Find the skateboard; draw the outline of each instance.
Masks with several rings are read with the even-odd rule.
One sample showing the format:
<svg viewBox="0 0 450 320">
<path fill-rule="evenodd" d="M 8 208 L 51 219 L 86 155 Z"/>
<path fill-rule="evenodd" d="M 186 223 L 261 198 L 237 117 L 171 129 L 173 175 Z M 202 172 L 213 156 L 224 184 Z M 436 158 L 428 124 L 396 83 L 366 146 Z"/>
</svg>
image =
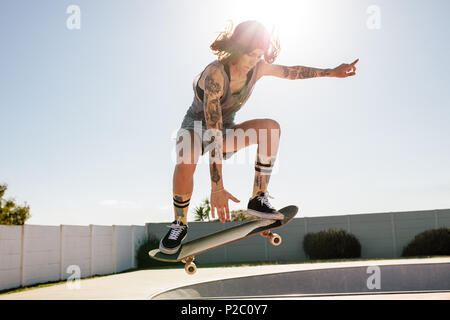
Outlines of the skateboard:
<svg viewBox="0 0 450 320">
<path fill-rule="evenodd" d="M 168 255 L 163 253 L 158 249 L 151 250 L 149 253 L 150 258 L 161 261 L 170 262 L 181 262 L 185 264 L 185 271 L 190 275 L 194 274 L 198 269 L 194 262 L 195 256 L 210 250 L 259 234 L 264 237 L 267 237 L 272 245 L 277 246 L 282 243 L 282 238 L 277 234 L 272 232 L 273 229 L 281 228 L 290 222 L 294 218 L 298 211 L 298 207 L 293 205 L 277 210 L 285 216 L 283 220 L 270 220 L 266 219 L 254 220 L 223 230 L 205 236 L 182 244 L 177 253 Z"/>
</svg>

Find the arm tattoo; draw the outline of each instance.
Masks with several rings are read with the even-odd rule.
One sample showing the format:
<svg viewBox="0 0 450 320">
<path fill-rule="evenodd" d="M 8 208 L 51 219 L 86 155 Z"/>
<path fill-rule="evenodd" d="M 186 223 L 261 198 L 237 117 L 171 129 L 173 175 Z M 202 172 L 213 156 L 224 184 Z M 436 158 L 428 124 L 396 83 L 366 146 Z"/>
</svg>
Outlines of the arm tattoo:
<svg viewBox="0 0 450 320">
<path fill-rule="evenodd" d="M 204 105 L 206 124 L 208 129 L 214 128 L 217 129 L 221 129 L 222 123 L 222 117 L 220 103 L 220 93 L 222 90 L 222 85 L 209 75 L 205 78 L 205 90 Z"/>
<path fill-rule="evenodd" d="M 218 183 L 221 179 L 216 163 L 215 162 L 212 164 L 211 179 L 215 184 L 219 184 Z"/>
<path fill-rule="evenodd" d="M 220 84 L 215 81 L 212 77 L 208 75 L 205 79 L 206 89 L 207 90 L 211 93 L 215 95 L 218 95 L 222 89 Z"/>
<path fill-rule="evenodd" d="M 222 85 L 214 76 L 214 72 L 213 72 L 205 77 L 204 109 L 207 131 L 205 138 L 209 140 L 209 144 L 213 146 L 210 152 L 210 158 L 209 156 L 211 180 L 215 185 L 220 187 L 222 183 L 221 172 L 221 164 L 223 157 L 223 136 L 222 132 L 223 128 L 222 121 L 222 112 L 220 104 L 220 96 L 223 90 Z"/>
<path fill-rule="evenodd" d="M 218 98 L 214 98 L 210 99 L 208 95 L 206 95 L 205 100 L 205 116 L 207 127 L 208 128 L 214 128 L 221 129 L 222 125 L 220 102 Z"/>
<path fill-rule="evenodd" d="M 288 67 L 284 66 L 283 67 L 283 74 L 285 78 L 293 80 L 299 79 L 303 79 L 319 77 L 324 77 L 330 75 L 331 69 L 320 69 L 301 66 Z"/>
</svg>

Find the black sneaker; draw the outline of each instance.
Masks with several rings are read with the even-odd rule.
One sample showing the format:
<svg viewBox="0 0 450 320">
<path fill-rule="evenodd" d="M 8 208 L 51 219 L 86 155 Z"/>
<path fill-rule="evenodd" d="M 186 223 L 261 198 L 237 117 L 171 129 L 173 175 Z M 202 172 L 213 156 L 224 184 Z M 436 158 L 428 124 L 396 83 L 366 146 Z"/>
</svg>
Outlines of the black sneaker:
<svg viewBox="0 0 450 320">
<path fill-rule="evenodd" d="M 260 217 L 264 219 L 279 220 L 284 220 L 284 215 L 279 212 L 269 203 L 268 198 L 274 198 L 269 196 L 267 192 L 260 192 L 257 196 L 249 200 L 247 211 L 247 214 L 254 216 Z"/>
<path fill-rule="evenodd" d="M 175 254 L 179 250 L 182 241 L 186 238 L 188 226 L 183 224 L 180 219 L 176 220 L 169 226 L 170 230 L 166 235 L 160 242 L 159 249 L 162 253 L 167 254 Z"/>
</svg>

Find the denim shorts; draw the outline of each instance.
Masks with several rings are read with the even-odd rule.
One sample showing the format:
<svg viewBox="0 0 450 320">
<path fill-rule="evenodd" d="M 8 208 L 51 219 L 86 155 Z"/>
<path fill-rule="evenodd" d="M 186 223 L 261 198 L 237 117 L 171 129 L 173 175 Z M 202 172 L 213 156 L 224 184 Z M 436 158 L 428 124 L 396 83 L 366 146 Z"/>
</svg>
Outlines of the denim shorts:
<svg viewBox="0 0 450 320">
<path fill-rule="evenodd" d="M 208 144 L 209 146 L 209 141 L 203 139 L 204 132 L 207 130 L 206 124 L 204 119 L 196 117 L 189 113 L 187 113 L 184 118 L 182 122 L 181 127 L 176 135 L 178 136 L 183 133 L 184 130 L 193 130 L 195 134 L 199 137 L 202 142 L 202 151 L 201 155 L 204 155 L 207 150 Z M 227 130 L 235 129 L 233 128 L 237 125 L 233 121 L 231 122 L 223 123 L 223 138 L 227 134 Z M 224 159 L 228 159 L 231 155 L 226 156 L 224 153 Z M 232 154 L 235 152 L 231 153 Z"/>
</svg>

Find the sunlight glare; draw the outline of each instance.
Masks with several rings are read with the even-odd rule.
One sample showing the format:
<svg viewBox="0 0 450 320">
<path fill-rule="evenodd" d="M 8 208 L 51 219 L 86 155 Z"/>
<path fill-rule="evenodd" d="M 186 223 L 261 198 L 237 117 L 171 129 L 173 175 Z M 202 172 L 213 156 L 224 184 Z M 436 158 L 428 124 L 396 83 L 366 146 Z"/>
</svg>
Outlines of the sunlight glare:
<svg viewBox="0 0 450 320">
<path fill-rule="evenodd" d="M 282 45 L 300 38 L 300 33 L 309 23 L 309 11 L 312 7 L 311 2 L 301 1 L 278 0 L 277 2 L 266 0 L 248 0 L 244 1 L 232 1 L 230 7 L 234 8 L 232 16 L 230 17 L 236 26 L 240 22 L 248 20 L 257 20 L 265 25 L 270 34 L 274 28 L 279 35 Z"/>
</svg>

